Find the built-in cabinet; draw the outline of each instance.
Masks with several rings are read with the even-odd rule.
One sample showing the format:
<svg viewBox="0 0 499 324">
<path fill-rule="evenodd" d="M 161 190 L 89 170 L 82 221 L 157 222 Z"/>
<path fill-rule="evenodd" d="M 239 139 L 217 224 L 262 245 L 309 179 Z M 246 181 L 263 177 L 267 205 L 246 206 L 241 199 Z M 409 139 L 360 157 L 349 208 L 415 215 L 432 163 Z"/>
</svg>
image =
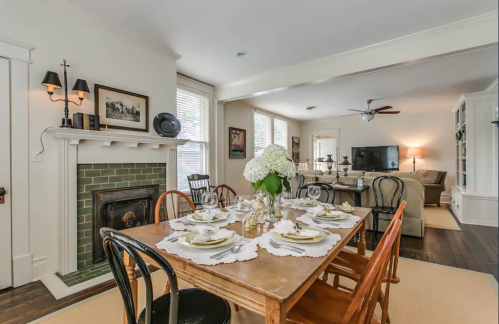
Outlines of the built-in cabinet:
<svg viewBox="0 0 499 324">
<path fill-rule="evenodd" d="M 455 186 L 451 187 L 451 208 L 463 224 L 471 224 L 497 226 L 498 222 L 498 163 L 497 159 L 498 151 L 498 128 L 490 122 L 498 119 L 498 97 L 497 90 L 480 92 L 463 95 L 453 110 L 455 123 L 454 146 Z"/>
</svg>

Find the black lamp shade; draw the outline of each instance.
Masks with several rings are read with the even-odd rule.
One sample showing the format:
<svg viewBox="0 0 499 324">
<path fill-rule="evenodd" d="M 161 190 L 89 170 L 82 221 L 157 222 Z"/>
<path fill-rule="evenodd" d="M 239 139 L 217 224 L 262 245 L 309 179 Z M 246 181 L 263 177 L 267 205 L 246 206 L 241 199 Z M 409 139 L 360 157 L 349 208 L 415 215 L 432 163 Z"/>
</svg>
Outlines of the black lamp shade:
<svg viewBox="0 0 499 324">
<path fill-rule="evenodd" d="M 41 84 L 48 87 L 51 86 L 55 88 L 61 88 L 62 86 L 59 77 L 57 73 L 51 71 L 47 71 L 47 72 Z"/>
<path fill-rule="evenodd" d="M 72 91 L 77 92 L 82 92 L 86 94 L 90 94 L 90 90 L 89 89 L 86 81 L 81 79 L 77 79 L 72 90 Z"/>
</svg>

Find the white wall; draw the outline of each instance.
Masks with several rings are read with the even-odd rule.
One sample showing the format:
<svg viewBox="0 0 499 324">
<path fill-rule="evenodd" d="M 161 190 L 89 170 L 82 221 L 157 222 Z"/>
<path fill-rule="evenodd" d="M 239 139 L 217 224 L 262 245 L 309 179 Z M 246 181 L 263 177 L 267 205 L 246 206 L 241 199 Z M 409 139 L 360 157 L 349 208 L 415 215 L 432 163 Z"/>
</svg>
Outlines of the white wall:
<svg viewBox="0 0 499 324">
<path fill-rule="evenodd" d="M 58 72 L 63 83 L 62 69 L 59 65 L 65 58 L 71 66 L 68 70 L 68 87 L 70 91 L 77 78 L 86 79 L 92 95 L 87 95 L 82 107 L 70 106 L 70 116 L 75 112 L 94 113 L 94 84 L 96 83 L 149 96 L 150 101 L 149 123 L 150 133 L 155 134 L 152 124 L 153 117 L 160 112 L 176 112 L 176 60 L 169 57 L 106 27 L 99 22 L 60 5 L 60 1 L 17 0 L 13 1 L 1 0 L 0 5 L 0 36 L 34 46 L 31 58 L 29 87 L 30 111 L 26 126 L 30 141 L 30 153 L 41 149 L 39 141 L 40 134 L 45 128 L 60 125 L 63 114 L 63 104 L 50 102 L 45 87 L 40 84 L 47 70 Z M 31 233 L 29 238 L 34 267 L 32 277 L 37 278 L 46 271 L 54 272 L 58 263 L 52 259 L 57 258 L 57 247 L 50 237 L 58 226 L 56 218 L 52 216 L 57 214 L 57 160 L 56 143 L 45 135 L 46 150 L 41 163 L 30 162 L 30 223 Z M 54 99 L 62 98 L 62 91 L 57 89 Z M 76 95 L 70 94 L 70 100 L 78 101 Z M 50 267 L 46 268 L 48 258 Z"/>
<path fill-rule="evenodd" d="M 252 107 L 236 101 L 226 103 L 224 109 L 224 149 L 225 159 L 224 163 L 225 173 L 224 175 L 225 183 L 234 189 L 236 193 L 247 194 L 251 193 L 251 185 L 243 176 L 244 169 L 247 162 L 254 157 L 253 128 L 253 112 Z M 229 127 L 241 128 L 246 130 L 247 138 L 247 155 L 246 159 L 230 159 L 228 150 L 229 148 Z M 288 121 L 288 150 L 291 156 L 291 138 L 294 136 L 300 136 L 300 122 L 295 120 L 280 116 L 276 116 L 284 119 Z"/>
<path fill-rule="evenodd" d="M 416 160 L 416 169 L 430 169 L 447 171 L 446 186 L 448 194 L 450 186 L 455 182 L 454 172 L 455 168 L 453 154 L 454 134 L 453 115 L 450 109 L 426 113 L 413 113 L 407 114 L 378 116 L 369 123 L 362 120 L 360 116 L 355 116 L 315 121 L 301 122 L 301 162 L 305 162 L 309 158 L 310 132 L 332 129 L 340 129 L 340 155 L 348 154 L 351 163 L 351 148 L 358 146 L 370 146 L 399 145 L 400 171 L 413 171 L 412 158 L 406 158 L 407 147 L 418 146 L 422 148 L 423 157 Z"/>
</svg>

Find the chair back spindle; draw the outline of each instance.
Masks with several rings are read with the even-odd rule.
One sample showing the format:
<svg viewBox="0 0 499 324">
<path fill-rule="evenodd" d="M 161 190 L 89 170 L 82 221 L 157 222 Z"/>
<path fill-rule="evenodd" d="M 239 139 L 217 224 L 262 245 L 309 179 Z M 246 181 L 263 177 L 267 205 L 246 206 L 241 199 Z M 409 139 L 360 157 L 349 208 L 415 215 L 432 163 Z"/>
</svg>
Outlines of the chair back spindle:
<svg viewBox="0 0 499 324">
<path fill-rule="evenodd" d="M 110 265 L 111 270 L 117 282 L 125 307 L 125 311 L 128 324 L 136 324 L 137 315 L 135 310 L 132 290 L 120 251 L 121 250 L 128 254 L 135 262 L 143 276 L 145 285 L 146 304 L 145 307 L 145 324 L 151 324 L 154 311 L 153 308 L 153 292 L 151 274 L 145 262 L 140 255 L 139 252 L 145 255 L 155 262 L 167 275 L 170 285 L 171 296 L 170 297 L 170 309 L 168 323 L 177 323 L 177 319 L 179 302 L 179 293 L 176 275 L 171 265 L 158 252 L 144 244 L 124 234 L 112 229 L 103 227 L 100 231 L 103 241 L 104 252 Z"/>
<path fill-rule="evenodd" d="M 232 204 L 235 199 L 236 193 L 230 186 L 223 184 L 218 186 L 212 191 L 217 194 L 218 200 L 218 208 L 225 208 L 228 206 L 232 205 Z"/>
<path fill-rule="evenodd" d="M 166 220 L 168 220 L 185 216 L 187 214 L 194 213 L 196 209 L 194 204 L 191 200 L 187 195 L 180 191 L 175 190 L 171 190 L 162 194 L 158 200 L 156 204 L 155 213 L 155 223 L 163 221 L 162 214 L 164 215 Z M 163 206 L 163 209 L 160 207 Z"/>
<path fill-rule="evenodd" d="M 209 175 L 191 174 L 193 175 L 187 176 L 187 178 L 191 194 L 192 201 L 196 207 L 201 206 L 201 198 L 203 193 L 208 192 L 214 187 L 210 185 L 210 181 Z"/>
<path fill-rule="evenodd" d="M 378 207 L 390 207 L 393 209 L 397 209 L 400 205 L 402 197 L 404 190 L 404 182 L 400 178 L 392 176 L 379 176 L 373 180 L 372 187 L 376 205 Z M 387 198 L 385 200 L 385 193 Z M 384 184 L 384 186 L 381 185 Z"/>
</svg>

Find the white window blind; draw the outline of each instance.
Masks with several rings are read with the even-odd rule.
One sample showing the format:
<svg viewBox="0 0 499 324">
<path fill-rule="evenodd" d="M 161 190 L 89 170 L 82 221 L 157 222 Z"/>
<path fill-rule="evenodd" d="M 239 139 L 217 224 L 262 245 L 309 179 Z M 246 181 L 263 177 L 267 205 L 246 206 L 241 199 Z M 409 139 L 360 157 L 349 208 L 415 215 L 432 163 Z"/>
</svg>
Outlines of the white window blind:
<svg viewBox="0 0 499 324">
<path fill-rule="evenodd" d="M 288 139 L 287 132 L 288 130 L 287 121 L 278 118 L 274 118 L 274 144 L 277 144 L 282 146 L 287 149 L 287 137 Z"/>
<path fill-rule="evenodd" d="M 181 191 L 189 191 L 187 176 L 193 174 L 208 174 L 209 166 L 209 97 L 179 88 L 177 90 L 177 117 L 181 123 L 181 131 L 178 138 L 191 140 L 183 146 L 178 146 L 177 151 L 177 189 Z"/>
<path fill-rule="evenodd" d="M 264 114 L 259 113 L 255 111 L 254 114 L 254 153 L 256 157 L 262 156 L 264 150 L 267 146 L 271 144 L 271 118 Z"/>
</svg>

